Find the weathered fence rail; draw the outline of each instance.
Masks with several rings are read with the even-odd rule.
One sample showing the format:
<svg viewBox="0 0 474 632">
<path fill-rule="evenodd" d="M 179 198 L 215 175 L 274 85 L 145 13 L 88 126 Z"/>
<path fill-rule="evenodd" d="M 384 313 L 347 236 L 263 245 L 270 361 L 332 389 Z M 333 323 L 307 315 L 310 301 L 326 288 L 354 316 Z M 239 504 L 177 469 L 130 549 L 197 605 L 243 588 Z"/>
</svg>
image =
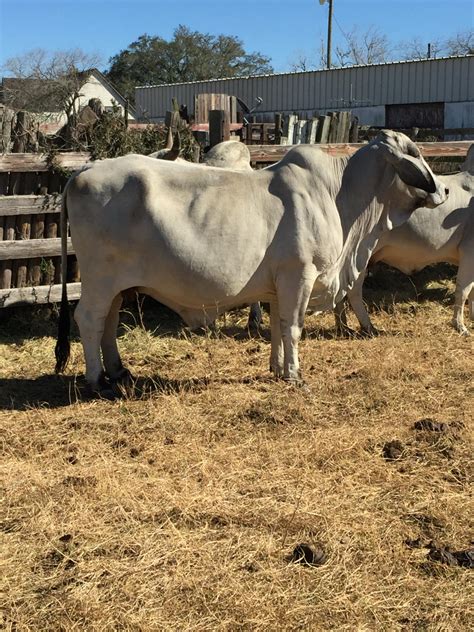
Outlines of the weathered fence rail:
<svg viewBox="0 0 474 632">
<path fill-rule="evenodd" d="M 67 153 L 55 154 L 53 161 L 45 156 L 36 154 L 0 154 L 0 308 L 21 304 L 49 303 L 60 300 L 61 288 L 61 275 L 60 264 L 61 240 L 59 216 L 61 205 L 61 193 L 67 174 L 63 170 L 72 171 L 86 164 L 91 159 L 88 153 Z M 470 141 L 418 143 L 421 152 L 427 159 L 456 157 L 463 159 L 471 145 Z M 291 149 L 292 145 L 249 145 L 251 160 L 256 166 L 273 163 L 279 160 Z M 80 275 L 70 238 L 68 238 L 68 295 L 71 301 L 80 298 Z M 317 145 L 320 149 L 334 156 L 352 155 L 364 143 L 332 143 Z M 53 171 L 52 164 L 61 172 Z"/>
<path fill-rule="evenodd" d="M 78 169 L 91 159 L 88 152 L 60 152 L 51 157 L 43 154 L 21 153 L 16 153 L 4 154 L 0 156 L 0 172 L 24 172 L 49 172 L 53 166 L 61 169 L 70 170 Z"/>
<path fill-rule="evenodd" d="M 473 141 L 455 141 L 451 142 L 434 142 L 416 143 L 425 158 L 445 157 L 462 157 L 466 155 Z M 260 162 L 267 163 L 275 162 L 283 158 L 284 156 L 292 147 L 287 145 L 250 145 L 248 148 L 250 152 L 252 161 L 258 163 Z M 364 145 L 364 143 L 333 143 L 331 144 L 320 144 L 316 146 L 326 152 L 334 156 L 338 156 L 351 155 Z"/>
</svg>

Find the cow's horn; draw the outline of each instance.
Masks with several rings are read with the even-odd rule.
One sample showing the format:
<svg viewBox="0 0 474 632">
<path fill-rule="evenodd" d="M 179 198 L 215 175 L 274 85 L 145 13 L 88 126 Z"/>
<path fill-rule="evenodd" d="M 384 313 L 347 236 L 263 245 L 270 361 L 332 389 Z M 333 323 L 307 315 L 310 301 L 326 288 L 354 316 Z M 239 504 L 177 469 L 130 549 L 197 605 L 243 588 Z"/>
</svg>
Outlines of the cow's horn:
<svg viewBox="0 0 474 632">
<path fill-rule="evenodd" d="M 164 157 L 165 160 L 169 160 L 173 161 L 177 159 L 179 156 L 181 152 L 180 136 L 178 130 L 175 135 L 174 140 L 172 147 L 166 154 Z"/>
<path fill-rule="evenodd" d="M 167 136 L 167 140 L 164 149 L 171 150 L 173 146 L 173 134 L 171 126 L 169 128 L 168 126 Z"/>
</svg>

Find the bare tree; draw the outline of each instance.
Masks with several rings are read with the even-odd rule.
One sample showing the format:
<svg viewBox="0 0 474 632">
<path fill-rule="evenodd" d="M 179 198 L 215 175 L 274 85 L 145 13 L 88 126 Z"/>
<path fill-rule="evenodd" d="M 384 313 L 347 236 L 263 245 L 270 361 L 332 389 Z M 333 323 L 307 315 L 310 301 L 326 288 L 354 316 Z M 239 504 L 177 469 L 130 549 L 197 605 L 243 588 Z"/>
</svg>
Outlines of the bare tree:
<svg viewBox="0 0 474 632">
<path fill-rule="evenodd" d="M 319 58 L 316 53 L 312 55 L 304 51 L 297 51 L 294 59 L 290 61 L 289 68 L 290 72 L 296 72 L 301 71 L 301 72 L 313 70 L 320 68 L 320 62 Z"/>
<path fill-rule="evenodd" d="M 364 65 L 383 62 L 391 59 L 392 48 L 386 35 L 382 34 L 379 30 L 372 26 L 363 33 L 355 25 L 349 32 L 343 34 L 345 38 L 345 43 L 335 47 L 333 53 L 336 66 Z M 303 51 L 297 52 L 295 58 L 290 65 L 290 71 L 302 71 L 326 68 L 326 45 L 324 40 L 321 36 L 319 49 L 312 56 Z"/>
<path fill-rule="evenodd" d="M 433 39 L 428 42 L 423 40 L 418 36 L 413 38 L 413 39 L 401 42 L 397 48 L 400 54 L 400 58 L 408 60 L 420 59 L 424 59 L 428 57 L 428 43 L 430 46 L 430 57 L 435 58 L 444 55 L 443 48 L 443 43 Z"/>
<path fill-rule="evenodd" d="M 384 62 L 390 60 L 392 52 L 392 48 L 386 35 L 382 33 L 375 27 L 371 26 L 365 31 L 361 32 L 356 25 L 350 31 L 344 34 L 346 43 L 335 47 L 335 55 L 336 61 L 338 66 L 359 65 L 364 65 Z"/>
<path fill-rule="evenodd" d="M 98 65 L 99 59 L 97 55 L 90 55 L 79 49 L 64 51 L 49 52 L 42 49 L 34 49 L 22 55 L 8 59 L 1 70 L 6 76 L 3 80 L 2 89 L 4 102 L 15 111 L 26 110 L 33 112 L 64 112 L 69 119 L 77 113 L 77 102 L 81 94 L 81 89 L 86 82 L 91 69 Z"/>
<path fill-rule="evenodd" d="M 435 58 L 441 56 L 460 56 L 474 54 L 474 29 L 469 30 L 460 31 L 444 40 L 435 39 L 423 40 L 418 36 L 403 42 L 397 48 L 401 54 L 401 59 L 425 59 L 428 55 L 428 42 L 430 45 L 430 56 Z"/>
<path fill-rule="evenodd" d="M 463 31 L 461 31 L 450 37 L 445 41 L 445 46 L 448 55 L 465 55 L 474 54 L 474 29 Z"/>
</svg>

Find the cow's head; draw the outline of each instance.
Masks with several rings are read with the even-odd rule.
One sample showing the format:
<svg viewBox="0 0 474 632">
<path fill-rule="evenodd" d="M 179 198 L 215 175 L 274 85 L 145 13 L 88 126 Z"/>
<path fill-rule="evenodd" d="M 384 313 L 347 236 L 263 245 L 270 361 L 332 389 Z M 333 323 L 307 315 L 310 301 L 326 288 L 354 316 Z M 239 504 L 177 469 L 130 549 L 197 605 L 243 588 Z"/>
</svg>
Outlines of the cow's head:
<svg viewBox="0 0 474 632">
<path fill-rule="evenodd" d="M 462 172 L 467 172 L 471 175 L 474 175 L 474 144 L 471 144 L 464 161 L 460 168 Z"/>
<path fill-rule="evenodd" d="M 424 159 L 415 143 L 404 134 L 384 129 L 375 139 L 374 144 L 380 152 L 384 159 L 392 166 L 402 183 L 408 187 L 408 193 L 413 199 L 413 209 L 421 206 L 430 208 L 434 208 L 445 201 L 450 192 L 444 183 L 437 179 Z"/>
<path fill-rule="evenodd" d="M 204 156 L 203 162 L 208 166 L 224 168 L 242 171 L 252 171 L 251 164 L 251 158 L 249 149 L 245 144 L 236 140 L 228 140 L 217 144 L 211 148 Z"/>
</svg>

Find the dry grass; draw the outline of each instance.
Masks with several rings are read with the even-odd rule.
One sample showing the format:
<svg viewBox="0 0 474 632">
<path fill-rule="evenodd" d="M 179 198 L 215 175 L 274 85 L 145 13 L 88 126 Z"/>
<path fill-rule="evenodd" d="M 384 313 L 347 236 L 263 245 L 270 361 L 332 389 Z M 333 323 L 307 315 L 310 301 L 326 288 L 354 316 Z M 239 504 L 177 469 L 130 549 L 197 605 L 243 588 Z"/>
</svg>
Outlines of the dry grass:
<svg viewBox="0 0 474 632">
<path fill-rule="evenodd" d="M 227 318 L 227 327 L 219 337 L 187 336 L 163 328 L 150 334 L 139 327 L 127 327 L 120 341 L 127 362 L 139 376 L 164 379 L 160 387 L 135 398 L 115 402 L 78 400 L 75 376 L 83 371 L 80 343 L 73 344 L 74 359 L 65 379 L 51 377 L 54 345 L 47 322 L 24 325 L 12 319 L 4 324 L 0 360 L 3 503 L 0 523 L 3 624 L 7 630 L 465 630 L 473 629 L 473 571 L 426 561 L 427 548 L 409 548 L 404 540 L 420 538 L 423 545 L 433 539 L 457 549 L 472 547 L 472 421 L 474 417 L 473 345 L 450 329 L 449 283 L 439 280 L 423 291 L 445 299 L 441 303 L 413 301 L 414 288 L 401 276 L 399 298 L 381 303 L 373 289 L 369 296 L 379 304 L 372 317 L 388 333 L 374 340 L 338 340 L 332 337 L 332 316 L 308 318 L 308 334 L 300 349 L 310 392 L 270 380 L 267 371 L 269 341 L 244 337 L 244 313 Z M 329 558 L 323 567 L 308 567 L 290 562 L 288 556 L 298 542 L 321 543 Z M 424 416 L 450 424 L 446 432 L 415 431 L 412 424 Z M 403 458 L 389 462 L 382 457 L 383 444 L 395 438 L 404 444 Z"/>
</svg>

